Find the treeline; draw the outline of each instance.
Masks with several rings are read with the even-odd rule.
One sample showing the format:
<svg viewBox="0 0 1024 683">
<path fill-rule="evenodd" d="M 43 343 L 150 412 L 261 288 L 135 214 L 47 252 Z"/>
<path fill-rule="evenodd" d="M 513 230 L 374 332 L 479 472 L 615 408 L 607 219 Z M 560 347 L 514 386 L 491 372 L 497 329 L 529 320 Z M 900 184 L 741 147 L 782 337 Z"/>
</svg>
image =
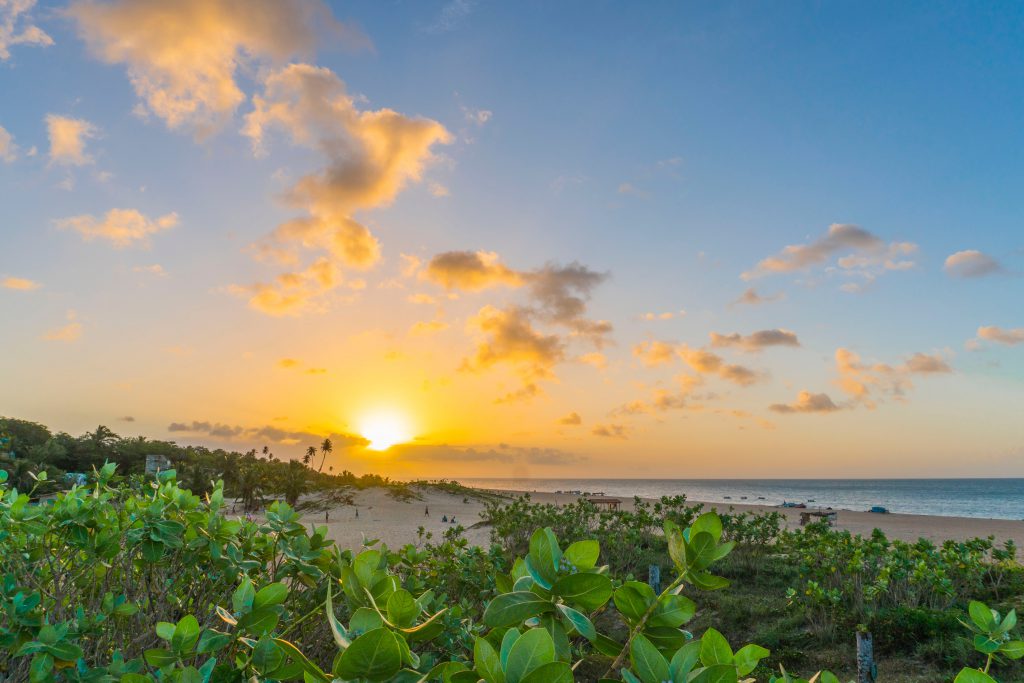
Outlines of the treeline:
<svg viewBox="0 0 1024 683">
<path fill-rule="evenodd" d="M 119 475 L 128 477 L 144 475 L 148 455 L 159 455 L 167 458 L 179 481 L 198 495 L 211 492 L 217 480 L 224 480 L 226 494 L 240 499 L 245 509 L 252 510 L 262 506 L 268 497 L 280 496 L 293 505 L 303 493 L 347 486 L 359 488 L 396 485 L 390 479 L 376 475 L 357 476 L 348 470 L 337 473 L 327 461 L 334 449 L 330 439 L 308 446 L 301 461 L 279 458 L 268 446 L 243 452 L 207 448 L 202 446 L 181 446 L 171 441 L 151 440 L 142 436 L 122 437 L 104 425 L 78 436 L 52 431 L 45 425 L 16 418 L 0 417 L 0 470 L 6 471 L 11 482 L 22 490 L 31 489 L 42 471 L 51 485 L 43 488 L 44 493 L 72 483 L 63 476 L 67 473 L 89 473 L 109 462 L 116 464 Z"/>
</svg>

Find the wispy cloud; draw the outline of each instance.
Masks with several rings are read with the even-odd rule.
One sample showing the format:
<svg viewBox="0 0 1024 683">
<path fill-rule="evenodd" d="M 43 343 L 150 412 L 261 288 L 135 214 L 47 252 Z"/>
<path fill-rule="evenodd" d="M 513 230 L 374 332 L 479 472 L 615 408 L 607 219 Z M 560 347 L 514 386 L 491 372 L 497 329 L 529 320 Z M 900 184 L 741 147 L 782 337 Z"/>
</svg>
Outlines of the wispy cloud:
<svg viewBox="0 0 1024 683">
<path fill-rule="evenodd" d="M 124 248 L 140 244 L 144 245 L 148 244 L 148 236 L 176 227 L 179 221 L 177 213 L 169 213 L 154 219 L 150 219 L 136 209 L 111 209 L 102 219 L 91 215 L 82 215 L 56 220 L 55 224 L 59 229 L 71 230 L 80 234 L 85 241 L 102 240 L 109 242 L 116 248 Z"/>
<path fill-rule="evenodd" d="M 72 310 L 67 312 L 66 316 L 68 323 L 64 326 L 52 329 L 44 334 L 41 338 L 47 341 L 56 341 L 68 343 L 75 342 L 81 337 L 83 330 L 82 325 L 76 320 L 77 316 L 76 312 Z"/>
<path fill-rule="evenodd" d="M 34 45 L 43 47 L 53 45 L 53 39 L 38 26 L 34 24 L 30 15 L 36 4 L 36 0 L 4 0 L 0 5 L 0 61 L 6 61 L 11 57 L 10 48 L 16 45 Z"/>
<path fill-rule="evenodd" d="M 0 287 L 8 289 L 23 291 L 29 291 L 37 289 L 42 286 L 37 282 L 24 278 L 9 276 L 0 280 Z"/>
<path fill-rule="evenodd" d="M 1000 273 L 1004 271 L 1003 266 L 995 259 L 988 255 L 976 250 L 963 250 L 950 255 L 946 259 L 944 263 L 945 272 L 951 277 L 962 278 L 977 278 Z"/>
</svg>

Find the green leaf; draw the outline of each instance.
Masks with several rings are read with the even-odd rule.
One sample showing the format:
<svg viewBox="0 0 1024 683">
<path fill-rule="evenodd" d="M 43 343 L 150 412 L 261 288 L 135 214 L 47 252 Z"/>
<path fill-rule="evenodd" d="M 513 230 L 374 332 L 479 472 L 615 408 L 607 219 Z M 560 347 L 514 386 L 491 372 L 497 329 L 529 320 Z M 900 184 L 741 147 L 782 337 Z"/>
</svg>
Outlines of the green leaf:
<svg viewBox="0 0 1024 683">
<path fill-rule="evenodd" d="M 1011 659 L 1015 660 L 1024 657 L 1024 641 L 1018 640 L 1013 640 L 1002 643 L 998 651 Z"/>
<path fill-rule="evenodd" d="M 701 641 L 692 641 L 677 650 L 670 662 L 669 667 L 672 681 L 683 682 L 699 661 L 700 657 Z"/>
<path fill-rule="evenodd" d="M 196 647 L 197 654 L 205 654 L 218 651 L 231 642 L 231 636 L 212 629 L 204 629 L 201 634 Z"/>
<path fill-rule="evenodd" d="M 1011 609 L 1007 615 L 1003 619 L 1000 623 L 996 633 L 1005 634 L 1012 630 L 1017 625 L 1017 617 L 1015 609 Z"/>
<path fill-rule="evenodd" d="M 276 605 L 283 603 L 287 597 L 288 593 L 287 587 L 281 582 L 269 584 L 260 589 L 255 595 L 252 605 L 253 610 Z"/>
<path fill-rule="evenodd" d="M 686 559 L 688 569 L 694 570 L 702 570 L 709 566 L 714 560 L 716 542 L 713 536 L 704 530 L 696 533 L 691 529 L 690 541 L 686 545 Z"/>
<path fill-rule="evenodd" d="M 335 676 L 348 680 L 362 678 L 377 681 L 387 680 L 399 671 L 402 665 L 402 652 L 395 635 L 387 628 L 381 627 L 370 631 L 352 641 L 351 645 L 340 654 L 333 672 Z"/>
<path fill-rule="evenodd" d="M 176 625 L 169 622 L 158 622 L 155 628 L 155 631 L 159 638 L 163 640 L 170 641 L 176 629 Z"/>
<path fill-rule="evenodd" d="M 193 615 L 189 614 L 182 618 L 178 623 L 170 640 L 172 649 L 180 655 L 186 654 L 192 651 L 198 640 L 200 632 L 200 628 L 197 620 Z"/>
<path fill-rule="evenodd" d="M 361 635 L 375 629 L 382 627 L 384 624 L 382 616 L 374 609 L 358 607 L 350 618 L 349 629 L 357 635 Z"/>
<path fill-rule="evenodd" d="M 487 683 L 505 683 L 505 677 L 501 667 L 499 655 L 492 645 L 484 638 L 476 637 L 474 647 L 474 665 L 477 672 Z"/>
<path fill-rule="evenodd" d="M 963 668 L 954 679 L 954 683 L 998 683 L 995 679 L 977 669 L 969 668 Z"/>
<path fill-rule="evenodd" d="M 50 674 L 54 667 L 54 660 L 52 656 L 46 653 L 37 653 L 31 661 L 29 669 L 29 679 L 30 683 L 42 683 L 50 679 Z"/>
<path fill-rule="evenodd" d="M 685 540 L 679 527 L 673 522 L 669 520 L 665 520 L 663 526 L 670 556 L 676 566 L 681 569 L 685 569 L 686 565 L 685 560 Z"/>
<path fill-rule="evenodd" d="M 634 672 L 638 675 L 643 683 L 660 683 L 669 680 L 670 676 L 668 663 L 655 646 L 642 634 L 636 634 L 630 646 L 630 658 Z"/>
<path fill-rule="evenodd" d="M 632 621 L 638 621 L 647 611 L 650 606 L 655 600 L 656 596 L 652 588 L 647 584 L 635 581 L 628 581 L 614 591 L 614 602 L 619 612 L 628 619 Z"/>
<path fill-rule="evenodd" d="M 713 628 L 708 628 L 703 635 L 701 639 L 701 645 L 700 658 L 703 665 L 709 667 L 718 664 L 733 664 L 733 653 L 725 637 L 719 632 Z"/>
<path fill-rule="evenodd" d="M 971 601 L 969 604 L 969 613 L 972 620 L 982 631 L 989 632 L 995 629 L 996 625 L 992 610 L 986 605 L 978 601 Z"/>
<path fill-rule="evenodd" d="M 308 680 L 311 678 L 322 683 L 328 683 L 332 679 L 314 663 L 305 656 L 296 646 L 288 641 L 274 637 L 274 643 L 295 663 L 301 668 L 304 673 L 304 679 Z"/>
<path fill-rule="evenodd" d="M 594 568 L 599 558 L 600 548 L 598 541 L 592 540 L 584 540 L 575 542 L 569 545 L 564 552 L 564 558 L 578 569 L 585 570 Z"/>
<path fill-rule="evenodd" d="M 247 612 L 251 610 L 255 596 L 255 591 L 251 580 L 246 576 L 235 590 L 232 596 L 232 606 L 235 613 L 239 614 Z"/>
<path fill-rule="evenodd" d="M 596 630 L 592 622 L 587 616 L 572 608 L 566 605 L 558 604 L 557 608 L 565 617 L 576 630 L 579 634 L 588 640 L 593 641 L 597 635 Z"/>
<path fill-rule="evenodd" d="M 510 649 L 505 670 L 507 683 L 519 683 L 526 676 L 540 666 L 555 661 L 555 647 L 551 637 L 544 629 L 530 629 L 516 640 Z"/>
<path fill-rule="evenodd" d="M 242 617 L 238 622 L 238 627 L 255 636 L 261 636 L 275 629 L 280 618 L 278 610 L 272 607 L 252 611 Z"/>
<path fill-rule="evenodd" d="M 544 587 L 548 587 L 556 580 L 561 558 L 561 554 L 556 537 L 550 528 L 542 528 L 536 530 L 531 537 L 529 545 L 528 568 L 535 570 L 547 585 Z"/>
<path fill-rule="evenodd" d="M 700 673 L 690 679 L 689 683 L 737 683 L 738 679 L 736 669 L 733 665 L 725 664 L 720 664 L 707 667 L 700 671 Z"/>
<path fill-rule="evenodd" d="M 690 528 L 690 539 L 692 540 L 696 534 L 703 532 L 709 533 L 716 542 L 721 539 L 723 528 L 720 517 L 714 512 L 709 512 L 701 515 L 693 522 Z"/>
<path fill-rule="evenodd" d="M 507 660 L 512 647 L 521 635 L 517 628 L 510 628 L 503 636 L 501 641 L 499 654 L 501 665 L 504 670 L 507 666 Z"/>
<path fill-rule="evenodd" d="M 173 653 L 165 649 L 159 648 L 149 649 L 144 652 L 144 659 L 149 665 L 156 668 L 160 668 L 174 664 L 177 660 L 177 656 Z"/>
<path fill-rule="evenodd" d="M 333 609 L 332 596 L 332 591 L 329 586 L 326 601 L 326 611 L 333 638 L 340 649 L 344 649 L 348 647 L 350 643 L 345 630 L 337 619 Z"/>
<path fill-rule="evenodd" d="M 252 662 L 258 671 L 265 676 L 273 672 L 284 663 L 285 659 L 284 653 L 272 639 L 265 636 L 261 638 L 253 649 L 252 658 Z"/>
<path fill-rule="evenodd" d="M 411 626 L 415 621 L 420 612 L 420 606 L 409 592 L 404 589 L 397 590 L 388 598 L 386 608 L 389 621 L 395 625 L 403 628 Z"/>
<path fill-rule="evenodd" d="M 709 591 L 722 589 L 729 586 L 729 580 L 706 572 L 688 572 L 686 577 L 693 585 L 699 589 Z"/>
<path fill-rule="evenodd" d="M 995 652 L 999 650 L 1001 642 L 981 634 L 974 635 L 973 644 L 975 649 L 980 652 L 987 655 Z"/>
<path fill-rule="evenodd" d="M 602 574 L 588 573 L 578 573 L 563 577 L 554 583 L 552 587 L 552 593 L 561 597 L 568 602 L 582 607 L 588 611 L 593 611 L 603 606 L 611 598 L 613 590 L 610 578 Z"/>
<path fill-rule="evenodd" d="M 681 595 L 665 594 L 658 598 L 658 605 L 646 623 L 651 626 L 659 626 L 678 627 L 692 619 L 696 611 L 696 606 L 693 601 L 686 597 Z"/>
<path fill-rule="evenodd" d="M 378 550 L 367 550 L 358 554 L 353 563 L 353 569 L 358 580 L 361 585 L 366 588 L 371 588 L 376 582 L 374 577 L 380 564 L 381 554 Z"/>
<path fill-rule="evenodd" d="M 526 591 L 520 591 L 497 596 L 489 603 L 484 613 L 483 620 L 486 625 L 493 627 L 505 627 L 517 625 L 526 619 L 550 611 L 554 609 L 550 601 L 541 598 L 532 592 Z"/>
<path fill-rule="evenodd" d="M 820 677 L 820 683 L 841 683 L 837 676 L 830 672 L 826 670 L 821 672 Z"/>
<path fill-rule="evenodd" d="M 66 642 L 60 642 L 44 647 L 45 651 L 52 655 L 55 660 L 65 662 L 74 662 L 83 656 L 83 650 L 77 645 Z"/>
<path fill-rule="evenodd" d="M 571 667 L 566 662 L 551 662 L 540 666 L 521 679 L 519 683 L 573 683 L 574 679 Z"/>
<path fill-rule="evenodd" d="M 738 675 L 745 676 L 754 670 L 757 666 L 760 660 L 770 656 L 770 651 L 764 648 L 754 644 L 748 644 L 736 652 L 733 659 Z"/>
</svg>

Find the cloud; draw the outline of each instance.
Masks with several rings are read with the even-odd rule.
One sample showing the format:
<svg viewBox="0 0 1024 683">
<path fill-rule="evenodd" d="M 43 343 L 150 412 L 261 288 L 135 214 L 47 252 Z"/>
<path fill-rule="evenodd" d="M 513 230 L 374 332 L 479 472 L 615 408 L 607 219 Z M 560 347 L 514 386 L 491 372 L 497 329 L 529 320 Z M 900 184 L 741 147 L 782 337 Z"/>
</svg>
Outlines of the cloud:
<svg viewBox="0 0 1024 683">
<path fill-rule="evenodd" d="M 173 433 L 201 434 L 220 439 L 253 442 L 271 442 L 286 445 L 293 445 L 301 443 L 318 444 L 325 438 L 330 438 L 336 450 L 354 447 L 364 447 L 370 442 L 362 436 L 350 434 L 324 433 L 301 430 L 289 430 L 270 425 L 255 427 L 246 427 L 210 421 L 171 422 L 166 429 Z"/>
<path fill-rule="evenodd" d="M 1002 265 L 995 259 L 977 250 L 963 250 L 950 255 L 945 259 L 944 269 L 948 276 L 960 278 L 976 278 L 999 273 L 1003 271 Z"/>
<path fill-rule="evenodd" d="M 580 415 L 576 412 L 572 412 L 567 415 L 563 417 L 558 420 L 558 424 L 568 426 L 578 426 L 582 424 L 582 419 Z"/>
<path fill-rule="evenodd" d="M 226 289 L 231 293 L 248 298 L 250 308 L 272 316 L 296 316 L 306 312 L 324 312 L 327 308 L 327 295 L 342 283 L 343 279 L 339 268 L 326 257 L 322 257 L 311 264 L 304 270 L 279 274 L 272 283 L 257 283 L 249 286 L 231 285 Z"/>
<path fill-rule="evenodd" d="M 470 322 L 470 328 L 479 334 L 475 355 L 463 362 L 464 369 L 475 371 L 485 370 L 499 364 L 507 364 L 515 368 L 523 378 L 527 386 L 537 379 L 550 379 L 553 375 L 552 368 L 564 359 L 564 343 L 557 335 L 545 335 L 532 325 L 530 313 L 522 308 L 513 306 L 506 309 L 501 309 L 488 305 L 481 309 Z"/>
<path fill-rule="evenodd" d="M 443 321 L 437 320 L 433 320 L 431 321 L 419 321 L 413 324 L 410 329 L 410 334 L 419 336 L 433 334 L 447 329 L 449 325 Z"/>
<path fill-rule="evenodd" d="M 597 352 L 584 353 L 577 358 L 578 361 L 592 366 L 599 369 L 605 369 L 608 365 L 608 359 L 603 353 Z"/>
<path fill-rule="evenodd" d="M 641 315 L 641 319 L 647 321 L 662 321 L 674 319 L 676 317 L 682 317 L 686 315 L 686 313 L 683 309 L 677 312 L 667 312 L 657 313 L 649 312 Z"/>
<path fill-rule="evenodd" d="M 240 68 L 284 62 L 291 57 L 308 55 L 320 37 L 356 50 L 371 46 L 368 40 L 357 28 L 335 21 L 326 5 L 318 0 L 150 0 L 146 2 L 81 0 L 72 3 L 66 13 L 77 22 L 79 33 L 96 56 L 109 64 L 124 64 L 143 111 L 156 115 L 171 129 L 192 129 L 200 139 L 223 127 L 246 97 L 234 76 Z"/>
<path fill-rule="evenodd" d="M 741 279 L 749 280 L 773 274 L 805 271 L 828 264 L 834 257 L 842 253 L 847 254 L 837 259 L 835 271 L 843 275 L 859 277 L 869 282 L 874 280 L 880 272 L 891 270 L 904 270 L 914 267 L 914 262 L 904 258 L 916 251 L 917 245 L 907 242 L 895 242 L 887 244 L 880 238 L 859 226 L 848 224 L 832 224 L 825 235 L 808 244 L 790 245 L 775 255 L 762 260 L 752 269 L 741 274 Z M 863 283 L 847 283 L 859 289 Z"/>
<path fill-rule="evenodd" d="M 745 336 L 738 333 L 726 334 L 710 332 L 711 346 L 718 348 L 727 347 L 736 348 L 748 352 L 758 352 L 768 347 L 777 346 L 799 347 L 800 343 L 795 333 L 784 329 L 769 329 L 757 331 Z"/>
<path fill-rule="evenodd" d="M 525 446 L 515 446 L 503 443 L 494 446 L 460 447 L 443 444 L 398 444 L 388 450 L 388 460 L 403 462 L 436 464 L 441 463 L 479 463 L 516 465 L 556 466 L 582 463 L 588 460 L 586 456 L 557 449 Z"/>
<path fill-rule="evenodd" d="M 590 431 L 593 435 L 606 438 L 619 439 L 623 440 L 628 439 L 628 427 L 620 424 L 598 424 Z"/>
<path fill-rule="evenodd" d="M 53 329 L 45 333 L 41 338 L 48 341 L 57 341 L 70 343 L 76 341 L 81 337 L 83 329 L 81 324 L 76 321 L 77 316 L 76 312 L 72 310 L 67 313 L 66 317 L 69 322 L 65 326 Z"/>
<path fill-rule="evenodd" d="M 54 221 L 59 229 L 69 229 L 78 232 L 86 242 L 98 239 L 109 241 L 115 248 L 125 248 L 137 243 L 146 244 L 148 236 L 175 227 L 178 223 L 177 213 L 169 213 L 152 220 L 135 209 L 111 209 L 101 220 L 91 215 L 80 215 Z"/>
<path fill-rule="evenodd" d="M 0 61 L 6 61 L 11 57 L 10 48 L 15 45 L 34 45 L 43 47 L 53 45 L 54 40 L 40 28 L 32 23 L 29 14 L 35 5 L 37 0 L 0 0 Z"/>
<path fill-rule="evenodd" d="M 738 299 L 733 302 L 734 305 L 751 305 L 755 306 L 782 300 L 785 296 L 783 292 L 770 295 L 760 295 L 755 288 L 751 287 L 744 291 Z"/>
<path fill-rule="evenodd" d="M 676 359 L 676 346 L 673 344 L 656 340 L 651 340 L 635 345 L 632 350 L 633 355 L 638 358 L 647 366 L 654 366 L 673 363 Z"/>
<path fill-rule="evenodd" d="M 389 205 L 407 184 L 420 181 L 426 165 L 433 161 L 432 146 L 450 142 L 451 136 L 441 124 L 429 119 L 408 117 L 389 109 L 359 110 L 343 82 L 329 69 L 294 63 L 265 77 L 263 94 L 253 97 L 254 110 L 246 116 L 243 133 L 251 139 L 256 154 L 262 154 L 268 133 L 274 129 L 285 130 L 294 144 L 317 150 L 326 162 L 324 168 L 302 177 L 284 193 L 286 204 L 305 210 L 306 214 L 280 224 L 262 245 L 261 250 L 289 264 L 299 260 L 298 249 L 326 252 L 335 263 L 367 269 L 380 258 L 379 242 L 369 229 L 353 217 L 356 212 Z"/>
<path fill-rule="evenodd" d="M 421 279 L 429 280 L 447 289 L 458 289 L 468 291 L 477 291 L 496 286 L 520 287 L 524 282 L 523 274 L 513 270 L 501 263 L 497 254 L 493 252 L 450 251 L 435 255 L 420 274 Z"/>
<path fill-rule="evenodd" d="M 641 199 L 648 199 L 651 197 L 651 193 L 641 189 L 629 182 L 623 182 L 618 186 L 617 191 L 618 194 L 632 196 Z"/>
<path fill-rule="evenodd" d="M 49 156 L 51 163 L 67 166 L 79 166 L 93 163 L 92 157 L 85 153 L 85 148 L 87 139 L 96 137 L 98 131 L 94 125 L 83 119 L 76 119 L 53 114 L 48 114 L 45 119 L 47 127 L 50 147 Z"/>
<path fill-rule="evenodd" d="M 277 363 L 278 368 L 288 369 L 297 367 L 302 364 L 299 360 L 291 358 L 281 358 Z"/>
<path fill-rule="evenodd" d="M 10 164 L 17 159 L 18 146 L 13 142 L 13 138 L 9 132 L 2 126 L 0 126 L 0 160 Z"/>
<path fill-rule="evenodd" d="M 38 283 L 28 279 L 9 276 L 0 281 L 0 287 L 8 289 L 23 291 L 31 291 L 42 286 Z"/>
<path fill-rule="evenodd" d="M 118 417 L 119 421 L 128 422 L 134 422 L 136 421 L 134 417 L 129 415 L 126 416 L 123 416 L 119 418 Z"/>
<path fill-rule="evenodd" d="M 484 126 L 493 116 L 493 112 L 486 109 L 473 109 L 465 107 L 462 108 L 465 120 L 478 126 Z"/>
<path fill-rule="evenodd" d="M 804 413 L 829 413 L 837 411 L 841 409 L 826 393 L 813 393 L 806 391 L 801 391 L 798 396 L 795 402 L 788 404 L 772 404 L 768 409 L 774 412 L 783 414 Z"/>
<path fill-rule="evenodd" d="M 137 273 L 146 273 L 158 277 L 164 277 L 168 274 L 160 264 L 152 264 L 147 266 L 135 266 L 132 270 Z"/>
<path fill-rule="evenodd" d="M 612 330 L 611 324 L 606 321 L 595 321 L 584 317 L 593 289 L 608 278 L 608 274 L 596 272 L 577 262 L 564 266 L 549 264 L 541 268 L 524 274 L 534 306 L 540 317 L 551 323 L 569 328 L 574 336 L 583 337 L 600 347 Z"/>
<path fill-rule="evenodd" d="M 448 187 L 438 182 L 430 182 L 428 185 L 428 189 L 431 195 L 438 198 L 450 196 L 450 191 Z"/>
<path fill-rule="evenodd" d="M 915 353 L 902 364 L 895 366 L 884 363 L 864 364 L 857 354 L 845 348 L 838 348 L 835 354 L 836 369 L 838 374 L 837 385 L 854 400 L 862 403 L 872 409 L 876 407 L 875 399 L 886 395 L 900 401 L 904 400 L 908 391 L 913 388 L 912 375 L 944 374 L 951 373 L 952 369 L 944 358 L 937 354 Z"/>
<path fill-rule="evenodd" d="M 983 326 L 978 328 L 977 333 L 977 340 L 983 340 L 1011 346 L 1024 343 L 1024 328 L 1018 328 L 1008 329 L 997 326 Z"/>
<path fill-rule="evenodd" d="M 442 6 L 436 19 L 422 30 L 428 33 L 444 33 L 457 29 L 473 11 L 477 4 L 476 0 L 450 0 Z"/>
</svg>

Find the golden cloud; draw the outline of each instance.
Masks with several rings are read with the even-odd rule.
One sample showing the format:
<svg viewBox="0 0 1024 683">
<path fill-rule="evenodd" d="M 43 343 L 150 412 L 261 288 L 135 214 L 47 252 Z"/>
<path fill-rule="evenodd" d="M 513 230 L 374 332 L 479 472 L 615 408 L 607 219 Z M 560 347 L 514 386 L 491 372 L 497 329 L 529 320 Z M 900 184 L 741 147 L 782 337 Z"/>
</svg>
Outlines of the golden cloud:
<svg viewBox="0 0 1024 683">
<path fill-rule="evenodd" d="M 47 127 L 50 147 L 48 156 L 53 164 L 79 166 L 92 163 L 94 159 L 85 152 L 85 147 L 87 139 L 96 137 L 97 131 L 96 126 L 83 119 L 76 119 L 52 114 L 48 114 L 45 119 Z"/>
<path fill-rule="evenodd" d="M 518 287 L 524 284 L 524 276 L 499 262 L 498 254 L 491 252 L 452 251 L 435 255 L 420 274 L 421 279 L 429 280 L 448 289 L 457 289 L 469 291 L 477 291 L 496 286 Z"/>
<path fill-rule="evenodd" d="M 779 346 L 799 347 L 800 343 L 795 333 L 784 329 L 769 329 L 754 332 L 748 335 L 742 335 L 738 333 L 722 334 L 710 332 L 711 347 L 732 347 L 748 352 L 758 352 L 768 347 Z"/>
<path fill-rule="evenodd" d="M 5 61 L 10 58 L 10 47 L 16 45 L 25 45 L 48 46 L 53 45 L 53 39 L 40 28 L 31 22 L 30 12 L 36 4 L 36 0 L 6 0 L 0 3 L 0 61 Z"/>
<path fill-rule="evenodd" d="M 841 410 L 840 406 L 836 405 L 830 397 L 824 393 L 813 393 L 806 391 L 801 391 L 798 395 L 797 400 L 790 404 L 774 404 L 768 407 L 770 411 L 783 414 L 802 413 L 829 413 Z"/>
<path fill-rule="evenodd" d="M 79 233 L 86 242 L 98 239 L 109 241 L 115 248 L 125 248 L 139 243 L 146 244 L 149 236 L 175 227 L 178 223 L 178 216 L 173 212 L 151 220 L 136 209 L 111 209 L 101 220 L 91 215 L 80 215 L 54 221 L 59 229 L 69 229 Z"/>
<path fill-rule="evenodd" d="M 36 289 L 41 286 L 39 283 L 25 278 L 13 277 L 9 276 L 0 281 L 0 287 L 8 289 L 23 291 L 28 291 Z"/>
</svg>

